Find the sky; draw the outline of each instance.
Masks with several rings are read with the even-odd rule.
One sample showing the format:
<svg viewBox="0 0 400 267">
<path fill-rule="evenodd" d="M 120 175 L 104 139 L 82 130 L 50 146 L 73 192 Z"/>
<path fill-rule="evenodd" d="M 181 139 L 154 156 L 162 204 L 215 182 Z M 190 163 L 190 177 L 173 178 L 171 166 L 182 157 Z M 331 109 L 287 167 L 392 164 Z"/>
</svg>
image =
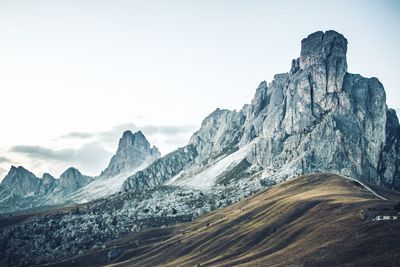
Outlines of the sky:
<svg viewBox="0 0 400 267">
<path fill-rule="evenodd" d="M 46 171 L 57 177 L 67 168 L 73 166 L 90 175 L 98 175 L 106 166 L 117 147 L 118 141 L 124 130 L 141 130 L 150 142 L 158 147 L 163 155 L 185 145 L 194 131 L 199 128 L 202 120 L 216 108 L 239 109 L 251 100 L 259 83 L 264 80 L 271 82 L 275 73 L 289 72 L 292 59 L 299 57 L 300 41 L 312 32 L 332 29 L 344 34 L 348 41 L 348 71 L 368 77 L 378 77 L 386 89 L 388 107 L 400 109 L 400 91 L 397 85 L 400 68 L 400 33 L 400 1 L 300 1 L 244 1 L 226 0 L 182 1 L 62 0 L 34 1 L 0 0 L 0 179 L 6 175 L 11 165 L 22 165 L 40 177 Z"/>
</svg>

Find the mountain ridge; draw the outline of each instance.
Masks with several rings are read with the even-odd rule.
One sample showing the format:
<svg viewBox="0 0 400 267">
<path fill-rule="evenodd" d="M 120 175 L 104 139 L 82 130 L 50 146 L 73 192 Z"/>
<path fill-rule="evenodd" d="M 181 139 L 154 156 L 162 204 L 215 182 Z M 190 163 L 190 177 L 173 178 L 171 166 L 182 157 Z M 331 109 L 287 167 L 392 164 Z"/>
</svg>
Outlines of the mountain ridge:
<svg viewBox="0 0 400 267">
<path fill-rule="evenodd" d="M 400 191 L 400 126 L 395 112 L 387 108 L 384 88 L 377 78 L 365 78 L 358 74 L 347 73 L 347 39 L 341 34 L 334 31 L 318 31 L 301 40 L 300 57 L 292 60 L 290 72 L 277 74 L 271 82 L 261 82 L 251 103 L 244 105 L 240 111 L 231 111 L 218 108 L 204 119 L 199 130 L 193 134 L 188 144 L 197 151 L 198 156 L 173 172 L 177 173 L 185 169 L 185 174 L 173 181 L 182 186 L 194 176 L 198 175 L 232 153 L 253 143 L 253 148 L 248 150 L 238 162 L 227 167 L 224 173 L 228 173 L 242 161 L 246 161 L 250 166 L 241 173 L 243 179 L 248 178 L 256 172 L 262 171 L 260 179 L 271 179 L 280 182 L 294 176 L 316 172 L 334 172 Z M 125 191 L 134 191 L 148 186 L 140 183 L 144 179 L 134 175 L 126 180 L 123 186 Z M 172 177 L 155 177 L 150 175 L 147 182 L 150 188 L 166 181 Z M 223 180 L 229 181 L 229 176 Z"/>
<path fill-rule="evenodd" d="M 110 161 L 107 167 L 99 176 L 93 177 L 84 175 L 76 168 L 70 167 L 61 174 L 59 180 L 47 173 L 43 174 L 42 178 L 39 178 L 21 166 L 18 167 L 12 166 L 9 172 L 0 184 L 0 212 L 8 212 L 41 206 L 62 205 L 75 203 L 79 203 L 110 195 L 118 192 L 122 183 L 125 178 L 146 167 L 153 161 L 161 156 L 160 152 L 155 146 L 151 147 L 149 143 L 141 131 L 133 133 L 129 129 L 123 133 L 119 142 L 117 151 Z"/>
<path fill-rule="evenodd" d="M 393 189 L 400 190 L 400 126 L 395 112 L 387 108 L 384 88 L 377 78 L 367 78 L 347 72 L 347 41 L 343 35 L 333 31 L 312 33 L 301 42 L 301 55 L 292 61 L 290 72 L 277 74 L 271 82 L 261 82 L 252 101 L 237 112 L 218 108 L 204 119 L 199 130 L 193 134 L 187 145 L 153 161 L 128 177 L 118 177 L 118 182 L 123 181 L 122 192 L 110 195 L 104 189 L 101 178 L 89 184 L 100 182 L 101 186 L 80 192 L 82 204 L 44 212 L 36 216 L 28 214 L 4 217 L 6 226 L 0 233 L 0 244 L 6 244 L 4 251 L 0 250 L 6 264 L 16 266 L 33 264 L 82 265 L 96 265 L 113 264 L 150 266 L 163 265 L 253 265 L 268 262 L 278 265 L 355 265 L 397 263 L 398 241 L 389 224 L 372 222 L 372 218 L 362 219 L 365 209 L 389 211 L 400 198 Z M 88 202 L 83 196 L 98 189 L 108 197 Z M 114 169 L 123 169 L 130 154 L 121 150 Z M 132 133 L 127 133 L 120 143 L 126 145 L 134 143 Z M 149 145 L 142 146 L 145 151 L 152 151 Z M 29 238 L 31 233 L 35 233 L 35 239 Z M 352 177 L 343 179 L 337 175 Z M 294 178 L 302 175 L 303 180 Z"/>
</svg>

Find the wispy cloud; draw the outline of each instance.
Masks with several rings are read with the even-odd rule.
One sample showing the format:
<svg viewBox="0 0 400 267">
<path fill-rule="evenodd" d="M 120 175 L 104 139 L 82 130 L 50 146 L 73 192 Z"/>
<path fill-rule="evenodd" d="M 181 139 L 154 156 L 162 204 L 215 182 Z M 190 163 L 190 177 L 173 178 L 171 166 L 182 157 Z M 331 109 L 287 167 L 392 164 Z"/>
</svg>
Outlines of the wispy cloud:
<svg viewBox="0 0 400 267">
<path fill-rule="evenodd" d="M 71 132 L 65 135 L 61 136 L 61 138 L 83 138 L 81 139 L 89 138 L 93 136 L 93 133 L 85 132 Z"/>
<path fill-rule="evenodd" d="M 62 139 L 78 139 L 84 142 L 92 141 L 93 142 L 98 142 L 107 145 L 108 148 L 115 147 L 119 139 L 124 131 L 129 130 L 136 131 L 141 130 L 149 141 L 160 148 L 163 153 L 169 152 L 175 148 L 185 145 L 188 141 L 190 136 L 198 127 L 194 125 L 162 125 L 158 126 L 154 125 L 147 125 L 139 126 L 132 123 L 126 123 L 117 125 L 108 130 L 97 132 L 71 132 L 59 137 Z M 58 151 L 61 152 L 66 153 L 69 151 Z"/>
<path fill-rule="evenodd" d="M 0 156 L 0 163 L 6 163 L 13 162 L 11 160 L 5 157 Z"/>
<path fill-rule="evenodd" d="M 0 167 L 0 180 L 5 177 L 5 176 L 7 173 L 8 172 L 4 169 Z"/>
<path fill-rule="evenodd" d="M 149 136 L 157 134 L 163 135 L 167 137 L 170 136 L 175 136 L 180 134 L 184 134 L 189 132 L 193 132 L 196 127 L 195 125 L 183 125 L 179 126 L 175 125 L 160 125 L 162 126 L 150 125 L 138 126 L 134 124 L 130 123 L 120 124 L 114 127 L 109 130 L 100 132 L 70 132 L 60 137 L 63 138 L 70 138 L 87 139 L 96 137 L 103 141 L 111 141 L 115 142 L 115 136 L 120 137 L 125 130 L 129 130 L 136 131 L 141 130 L 144 134 Z"/>
<path fill-rule="evenodd" d="M 109 160 L 112 154 L 104 148 L 101 144 L 93 142 L 86 144 L 79 148 L 75 149 L 70 148 L 58 150 L 55 150 L 47 147 L 37 146 L 14 146 L 9 149 L 10 153 L 11 152 L 22 154 L 32 160 L 38 161 L 38 160 L 47 162 L 47 165 L 52 165 L 48 162 L 51 162 L 65 166 L 74 166 L 82 168 L 89 172 L 99 171 L 99 166 L 102 168 L 106 167 Z"/>
<path fill-rule="evenodd" d="M 12 164 L 20 164 L 38 174 L 45 172 L 49 172 L 56 176 L 68 167 L 72 166 L 76 167 L 86 174 L 92 175 L 96 175 L 106 168 L 108 163 L 117 147 L 118 141 L 126 130 L 136 131 L 141 130 L 152 145 L 156 145 L 160 150 L 164 154 L 184 145 L 188 142 L 189 138 L 197 127 L 193 125 L 160 125 L 162 126 L 148 125 L 140 126 L 130 123 L 126 123 L 117 125 L 105 131 L 93 132 L 70 132 L 53 139 L 54 146 L 50 145 L 46 146 L 19 145 L 13 146 L 6 151 L 6 157 L 0 157 L 0 162 L 3 169 L 3 175 L 0 171 L 0 177 L 4 175 L 5 170 Z M 71 148 L 69 144 L 80 145 L 78 148 Z M 54 147 L 60 147 L 60 149 L 54 149 Z"/>
<path fill-rule="evenodd" d="M 58 160 L 64 160 L 64 161 L 72 159 L 75 153 L 74 149 L 53 150 L 52 149 L 39 146 L 27 146 L 21 145 L 23 146 L 14 146 L 10 148 L 10 152 L 16 152 L 20 153 L 27 154 L 32 157 L 37 158 L 43 159 Z"/>
</svg>

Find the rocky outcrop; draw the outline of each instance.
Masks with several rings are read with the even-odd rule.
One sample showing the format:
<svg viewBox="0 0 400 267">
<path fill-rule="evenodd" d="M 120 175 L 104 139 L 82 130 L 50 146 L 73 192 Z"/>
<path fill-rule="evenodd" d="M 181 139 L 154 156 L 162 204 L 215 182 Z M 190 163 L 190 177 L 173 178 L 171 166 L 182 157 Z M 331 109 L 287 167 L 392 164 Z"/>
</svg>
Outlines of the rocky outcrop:
<svg viewBox="0 0 400 267">
<path fill-rule="evenodd" d="M 257 89 L 255 96 L 251 103 L 238 112 L 218 109 L 207 117 L 203 122 L 200 129 L 191 138 L 189 144 L 199 153 L 187 167 L 180 181 L 188 181 L 194 177 L 216 175 L 220 176 L 237 169 L 235 164 L 220 163 L 231 158 L 238 162 L 245 162 L 248 175 L 254 175 L 254 171 L 263 170 L 258 176 L 262 179 L 271 179 L 278 182 L 297 175 L 327 171 L 343 174 L 389 188 L 400 190 L 399 132 L 400 128 L 395 112 L 387 108 L 384 88 L 378 79 L 347 73 L 347 41 L 344 36 L 334 31 L 320 32 L 310 35 L 302 41 L 300 57 L 292 61 L 291 70 L 287 73 L 277 74 L 271 83 L 262 82 Z M 171 176 L 150 176 L 146 178 L 142 175 L 143 184 L 153 185 L 168 180 Z M 246 179 L 245 173 L 239 173 Z M 212 181 L 211 177 L 204 177 Z"/>
<path fill-rule="evenodd" d="M 134 133 L 130 131 L 125 131 L 122 137 L 119 141 L 117 152 L 112 158 L 108 167 L 104 170 L 100 176 L 93 178 L 95 179 L 66 198 L 65 197 L 62 201 L 66 203 L 84 203 L 95 199 L 104 198 L 121 191 L 121 188 L 126 178 L 134 175 L 148 166 L 160 157 L 160 153 L 154 145 L 151 149 L 150 143 L 149 143 L 141 131 Z"/>
<path fill-rule="evenodd" d="M 250 137 L 258 138 L 254 149 L 248 157 L 250 162 L 259 164 L 266 170 L 263 175 L 273 177 L 280 180 L 296 175 L 321 171 L 336 172 L 395 189 L 400 189 L 397 182 L 400 178 L 396 170 L 398 165 L 392 163 L 400 156 L 395 147 L 399 139 L 394 134 L 398 120 L 393 112 L 388 120 L 384 88 L 376 78 L 365 78 L 361 76 L 347 73 L 346 53 L 347 49 L 347 41 L 342 35 L 332 31 L 313 33 L 302 41 L 302 48 L 298 66 L 294 62 L 291 72 L 277 75 L 274 79 L 264 90 L 264 94 L 257 93 L 252 103 L 266 103 L 256 117 L 252 108 L 245 110 L 247 120 L 244 127 L 244 132 L 254 132 Z M 251 138 L 241 141 L 242 146 L 250 142 Z M 382 160 L 389 157 L 388 152 L 393 160 Z M 388 124 L 394 125 L 387 128 Z"/>
<path fill-rule="evenodd" d="M 124 182 L 123 187 L 123 191 L 140 191 L 155 187 L 156 186 L 179 174 L 183 169 L 189 166 L 198 155 L 198 153 L 191 144 L 182 148 L 176 150 L 157 160 L 152 164 L 144 170 L 138 172 L 134 175 L 130 177 Z"/>
<path fill-rule="evenodd" d="M 396 115 L 396 112 L 392 109 L 388 109 L 387 113 L 386 134 L 386 142 L 382 148 L 382 152 L 379 160 L 378 169 L 381 179 L 382 184 L 388 187 L 392 187 L 398 189 L 400 188 L 400 179 L 397 177 L 400 177 L 400 128 L 399 121 Z"/>
<path fill-rule="evenodd" d="M 59 181 L 58 186 L 55 192 L 60 193 L 65 196 L 66 196 L 74 192 L 78 189 L 87 184 L 92 179 L 91 177 L 82 175 L 78 169 L 71 167 L 61 174 Z"/>
<path fill-rule="evenodd" d="M 12 166 L 9 172 L 3 180 L 2 179 L 1 185 L 3 188 L 7 188 L 9 193 L 15 195 L 19 195 L 23 196 L 36 193 L 40 184 L 40 180 L 32 173 L 27 170 L 21 166 L 18 167 Z"/>
<path fill-rule="evenodd" d="M 57 181 L 54 177 L 47 173 L 43 173 L 42 177 L 38 191 L 38 195 L 40 195 L 42 196 L 47 194 L 53 191 L 57 185 L 58 183 L 58 179 Z"/>
<path fill-rule="evenodd" d="M 151 149 L 150 144 L 146 138 L 141 131 L 134 133 L 130 131 L 125 131 L 119 142 L 118 148 L 116 154 L 112 158 L 108 166 L 102 173 L 99 177 L 109 177 L 114 176 L 127 171 L 136 169 L 141 165 L 146 162 L 151 162 L 161 157 L 161 155 L 157 147 L 153 146 Z"/>
</svg>

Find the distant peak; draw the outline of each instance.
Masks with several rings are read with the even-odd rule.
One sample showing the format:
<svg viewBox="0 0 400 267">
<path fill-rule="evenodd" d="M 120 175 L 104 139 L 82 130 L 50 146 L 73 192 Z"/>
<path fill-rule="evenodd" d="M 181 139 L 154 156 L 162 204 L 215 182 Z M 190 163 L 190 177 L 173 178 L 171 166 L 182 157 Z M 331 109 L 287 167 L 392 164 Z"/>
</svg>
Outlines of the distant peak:
<svg viewBox="0 0 400 267">
<path fill-rule="evenodd" d="M 139 130 L 134 133 L 130 130 L 126 130 L 123 134 L 119 141 L 118 148 L 115 155 L 112 157 L 108 166 L 102 173 L 101 176 L 108 177 L 114 176 L 127 171 L 131 171 L 142 165 L 145 161 L 151 161 L 159 158 L 161 155 L 159 151 L 155 146 L 151 147 L 150 143 L 146 138 L 144 134 Z"/>
<path fill-rule="evenodd" d="M 13 166 L 11 166 L 10 171 L 10 173 L 15 172 L 19 172 L 17 173 L 25 172 L 23 173 L 28 172 L 29 174 L 29 171 L 22 166 L 17 166 L 19 167 Z"/>
<path fill-rule="evenodd" d="M 119 139 L 119 143 L 118 147 L 119 149 L 130 146 L 142 146 L 142 145 L 146 146 L 150 146 L 149 142 L 148 141 L 144 135 L 140 130 L 134 133 L 131 132 L 133 131 L 128 130 L 124 132 L 120 140 Z"/>
<path fill-rule="evenodd" d="M 21 166 L 16 167 L 12 165 L 8 173 L 4 178 L 1 183 L 2 184 L 8 184 L 10 185 L 15 183 L 23 183 L 27 181 L 28 180 L 33 183 L 37 182 L 38 178 L 32 173 L 23 167 Z"/>
<path fill-rule="evenodd" d="M 43 179 L 55 179 L 51 174 L 47 173 L 43 173 L 42 178 Z"/>
<path fill-rule="evenodd" d="M 123 133 L 122 138 L 123 139 L 129 139 L 138 137 L 141 138 L 145 138 L 144 134 L 140 130 L 134 133 L 133 134 L 131 130 L 127 130 Z"/>
<path fill-rule="evenodd" d="M 72 173 L 74 176 L 78 175 L 80 176 L 81 175 L 80 171 L 76 168 L 72 167 L 70 167 L 62 173 L 60 177 L 63 178 L 61 177 L 66 177 L 71 175 Z"/>
</svg>

